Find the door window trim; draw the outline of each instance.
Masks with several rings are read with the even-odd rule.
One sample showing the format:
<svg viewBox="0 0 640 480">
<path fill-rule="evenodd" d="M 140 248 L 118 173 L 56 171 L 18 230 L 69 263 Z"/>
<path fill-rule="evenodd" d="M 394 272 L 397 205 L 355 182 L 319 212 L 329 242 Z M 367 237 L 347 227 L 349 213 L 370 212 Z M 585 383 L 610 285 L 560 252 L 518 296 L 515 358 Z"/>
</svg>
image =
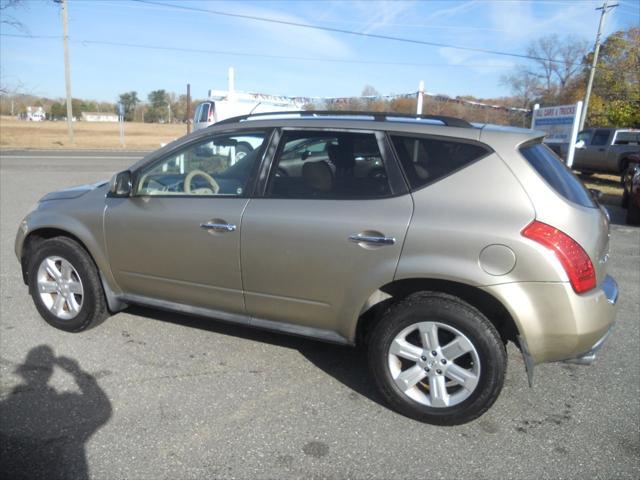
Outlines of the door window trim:
<svg viewBox="0 0 640 480">
<path fill-rule="evenodd" d="M 255 198 L 303 201 L 308 200 L 328 201 L 376 200 L 401 196 L 408 193 L 409 189 L 397 160 L 393 153 L 392 147 L 383 130 L 354 129 L 350 128 L 313 127 L 308 126 L 300 127 L 292 126 L 277 128 L 273 135 L 274 143 L 269 145 L 268 150 L 264 157 L 264 164 L 261 168 L 257 185 L 255 191 Z M 389 195 L 376 196 L 321 198 L 314 198 L 274 196 L 268 194 L 267 189 L 274 172 L 275 161 L 279 157 L 286 142 L 283 141 L 284 133 L 289 131 L 298 132 L 308 131 L 317 133 L 328 132 L 362 134 L 374 135 L 376 139 L 391 191 Z"/>
<path fill-rule="evenodd" d="M 400 167 L 401 172 L 410 192 L 413 193 L 417 192 L 451 176 L 456 173 L 495 153 L 495 151 L 488 145 L 479 141 L 471 139 L 457 137 L 428 134 L 422 134 L 407 132 L 401 132 L 387 131 L 387 140 L 394 155 L 397 163 Z M 451 171 L 445 175 L 437 178 L 426 183 L 417 188 L 412 188 L 408 177 L 400 160 L 399 154 L 395 148 L 391 136 L 403 137 L 417 139 L 427 139 L 439 141 L 443 141 L 468 144 L 480 147 L 484 149 L 485 153 L 472 161 L 461 166 Z"/>
</svg>

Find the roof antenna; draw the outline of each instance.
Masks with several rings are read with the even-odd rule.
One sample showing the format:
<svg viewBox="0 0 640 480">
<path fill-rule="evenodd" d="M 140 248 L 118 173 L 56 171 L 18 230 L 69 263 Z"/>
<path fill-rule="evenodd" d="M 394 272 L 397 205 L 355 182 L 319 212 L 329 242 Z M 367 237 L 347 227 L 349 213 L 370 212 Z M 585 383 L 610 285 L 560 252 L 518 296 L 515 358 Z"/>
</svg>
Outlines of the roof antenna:
<svg viewBox="0 0 640 480">
<path fill-rule="evenodd" d="M 253 114 L 253 113 L 259 105 L 261 105 L 262 102 L 258 102 L 251 110 L 249 113 L 249 116 Z"/>
</svg>

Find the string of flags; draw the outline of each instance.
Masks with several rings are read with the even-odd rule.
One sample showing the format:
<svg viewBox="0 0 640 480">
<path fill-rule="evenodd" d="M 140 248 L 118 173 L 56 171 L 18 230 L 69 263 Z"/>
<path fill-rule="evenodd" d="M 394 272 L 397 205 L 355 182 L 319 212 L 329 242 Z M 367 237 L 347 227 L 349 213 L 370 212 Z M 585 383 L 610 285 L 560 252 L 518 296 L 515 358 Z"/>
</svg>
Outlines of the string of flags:
<svg viewBox="0 0 640 480">
<path fill-rule="evenodd" d="M 300 107 L 311 104 L 323 103 L 326 105 L 342 105 L 354 100 L 378 101 L 382 100 L 386 101 L 404 98 L 417 98 L 420 92 L 418 91 L 400 94 L 386 95 L 379 95 L 352 97 L 293 97 L 255 93 L 248 94 L 253 98 L 260 101 L 271 102 L 279 102 L 293 104 Z M 470 100 L 452 97 L 445 95 L 426 92 L 421 93 L 426 97 L 432 98 L 437 101 L 444 102 L 467 105 L 476 108 L 490 109 L 502 111 L 522 113 L 526 114 L 531 113 L 530 109 L 491 104 Z"/>
</svg>

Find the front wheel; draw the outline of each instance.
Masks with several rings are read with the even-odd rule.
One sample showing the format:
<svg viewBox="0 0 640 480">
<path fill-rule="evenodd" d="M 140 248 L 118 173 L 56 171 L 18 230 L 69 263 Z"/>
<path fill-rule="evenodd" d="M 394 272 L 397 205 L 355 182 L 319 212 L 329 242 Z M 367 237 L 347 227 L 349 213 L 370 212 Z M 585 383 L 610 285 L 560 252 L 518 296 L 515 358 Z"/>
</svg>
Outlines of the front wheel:
<svg viewBox="0 0 640 480">
<path fill-rule="evenodd" d="M 441 425 L 454 425 L 468 422 L 482 415 L 496 400 L 502 388 L 506 369 L 506 352 L 500 336 L 493 325 L 477 310 L 457 297 L 435 292 L 419 292 L 390 307 L 374 328 L 369 347 L 369 363 L 374 379 L 387 402 L 400 413 L 423 422 Z"/>
<path fill-rule="evenodd" d="M 39 245 L 29 262 L 28 273 L 30 294 L 39 313 L 47 323 L 59 329 L 72 332 L 79 332 L 99 323 L 109 316 L 106 301 L 95 264 L 84 248 L 73 240 L 65 237 L 56 237 L 45 241 Z"/>
</svg>

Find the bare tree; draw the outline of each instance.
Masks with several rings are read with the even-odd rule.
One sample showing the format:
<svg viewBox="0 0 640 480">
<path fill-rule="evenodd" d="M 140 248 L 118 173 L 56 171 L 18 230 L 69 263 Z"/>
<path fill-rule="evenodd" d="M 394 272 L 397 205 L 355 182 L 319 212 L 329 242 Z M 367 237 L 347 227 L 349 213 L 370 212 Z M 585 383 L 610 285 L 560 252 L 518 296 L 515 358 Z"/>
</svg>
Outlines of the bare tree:
<svg viewBox="0 0 640 480">
<path fill-rule="evenodd" d="M 527 53 L 532 59 L 530 64 L 526 66 L 520 65 L 510 74 L 502 77 L 502 83 L 511 87 L 511 91 L 523 102 L 523 106 L 528 106 L 534 99 L 546 103 L 552 103 L 565 97 L 566 90 L 571 83 L 583 71 L 582 61 L 587 50 L 587 42 L 573 36 L 568 36 L 562 39 L 558 35 L 554 34 L 542 37 L 532 42 L 527 49 Z"/>
<path fill-rule="evenodd" d="M 559 46 L 556 59 L 560 61 L 554 64 L 554 72 L 559 83 L 560 89 L 564 89 L 571 80 L 583 69 L 582 60 L 588 50 L 588 42 L 572 36 L 568 36 Z"/>
<path fill-rule="evenodd" d="M 28 34 L 29 32 L 25 25 L 23 24 L 14 17 L 6 12 L 10 10 L 19 7 L 25 6 L 26 2 L 23 0 L 0 0 L 0 24 L 10 26 L 16 29 L 24 32 Z"/>
<path fill-rule="evenodd" d="M 501 81 L 503 85 L 509 86 L 512 93 L 517 99 L 518 105 L 523 108 L 530 108 L 535 99 L 539 97 L 544 88 L 541 84 L 539 75 L 532 73 L 526 67 L 518 66 L 512 74 L 502 76 Z"/>
<path fill-rule="evenodd" d="M 529 69 L 529 73 L 540 79 L 543 83 L 546 91 L 550 93 L 553 87 L 553 79 L 555 72 L 555 65 L 554 61 L 558 55 L 559 41 L 557 34 L 554 34 L 549 36 L 543 37 L 531 43 L 527 49 L 527 55 L 534 58 L 533 63 L 535 68 Z"/>
</svg>

